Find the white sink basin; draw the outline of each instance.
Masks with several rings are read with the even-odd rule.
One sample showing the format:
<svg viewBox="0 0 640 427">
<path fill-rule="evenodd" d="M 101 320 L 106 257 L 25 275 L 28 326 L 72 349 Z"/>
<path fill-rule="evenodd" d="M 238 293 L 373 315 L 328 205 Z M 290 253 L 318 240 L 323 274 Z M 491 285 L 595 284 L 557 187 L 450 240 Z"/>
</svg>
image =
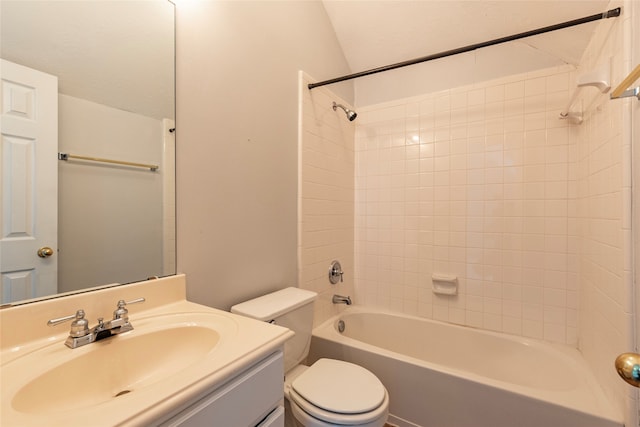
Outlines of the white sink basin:
<svg viewBox="0 0 640 427">
<path fill-rule="evenodd" d="M 62 341 L 49 344 L 43 348 L 20 357 L 2 366 L 3 381 L 18 381 L 22 383 L 13 396 L 11 403 L 12 409 L 18 412 L 44 415 L 59 412 L 75 411 L 106 403 L 118 399 L 135 399 L 135 394 L 152 392 L 155 384 L 180 376 L 181 372 L 211 357 L 237 334 L 237 325 L 229 316 L 206 313 L 182 313 L 131 319 L 134 330 L 83 346 L 73 350 L 66 347 Z"/>
<path fill-rule="evenodd" d="M 129 393 L 135 393 L 163 379 L 176 374 L 185 368 L 201 360 L 216 347 L 220 340 L 220 335 L 216 330 L 200 326 L 181 326 L 141 334 L 129 333 L 113 337 L 88 345 L 88 351 L 39 375 L 19 390 L 11 403 L 15 409 L 22 412 L 43 413 L 77 409 L 106 402 Z"/>
</svg>

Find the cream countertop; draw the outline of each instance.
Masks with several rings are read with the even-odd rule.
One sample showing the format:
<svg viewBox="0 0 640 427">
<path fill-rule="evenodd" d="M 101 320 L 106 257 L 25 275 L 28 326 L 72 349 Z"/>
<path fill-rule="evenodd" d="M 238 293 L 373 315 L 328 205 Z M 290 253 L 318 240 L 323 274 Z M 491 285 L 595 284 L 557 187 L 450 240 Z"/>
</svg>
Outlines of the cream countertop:
<svg viewBox="0 0 640 427">
<path fill-rule="evenodd" d="M 204 395 L 283 346 L 294 333 L 283 328 L 186 301 L 186 279 L 183 274 L 164 278 L 94 291 L 0 310 L 0 332 L 2 336 L 0 359 L 2 374 L 0 393 L 2 402 L 0 425 L 75 425 L 92 419 L 92 425 L 148 425 L 170 411 Z M 157 323 L 160 318 L 164 324 L 171 317 L 194 320 L 188 323 L 198 327 L 202 319 L 215 326 L 218 318 L 221 335 L 219 343 L 206 356 L 172 376 L 155 381 L 149 386 L 108 401 L 70 410 L 51 411 L 31 413 L 17 411 L 12 405 L 13 398 L 23 386 L 52 368 L 91 351 L 99 351 L 98 346 L 123 337 L 115 337 L 72 350 L 63 345 L 69 330 L 69 322 L 50 328 L 45 324 L 49 319 L 75 313 L 77 309 L 84 308 L 91 327 L 95 325 L 97 317 L 109 319 L 119 299 L 131 300 L 143 296 L 147 302 L 129 307 L 129 318 L 135 329 L 129 335 L 163 327 Z M 90 382 L 91 372 L 77 372 Z"/>
</svg>

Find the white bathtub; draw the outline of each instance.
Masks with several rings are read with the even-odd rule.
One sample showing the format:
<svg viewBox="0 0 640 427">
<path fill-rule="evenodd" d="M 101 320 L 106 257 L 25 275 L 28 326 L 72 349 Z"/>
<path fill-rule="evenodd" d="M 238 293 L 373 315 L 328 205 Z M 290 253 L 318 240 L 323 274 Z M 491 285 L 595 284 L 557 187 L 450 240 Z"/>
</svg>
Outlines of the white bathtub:
<svg viewBox="0 0 640 427">
<path fill-rule="evenodd" d="M 310 363 L 322 357 L 335 358 L 359 364 L 374 372 L 390 392 L 390 422 L 402 426 L 443 427 L 622 427 L 622 418 L 608 402 L 579 352 L 575 349 L 524 338 L 495 333 L 408 316 L 352 306 L 336 317 L 314 329 L 309 359 Z M 341 319 L 345 325 L 344 333 L 338 333 L 337 326 Z"/>
</svg>

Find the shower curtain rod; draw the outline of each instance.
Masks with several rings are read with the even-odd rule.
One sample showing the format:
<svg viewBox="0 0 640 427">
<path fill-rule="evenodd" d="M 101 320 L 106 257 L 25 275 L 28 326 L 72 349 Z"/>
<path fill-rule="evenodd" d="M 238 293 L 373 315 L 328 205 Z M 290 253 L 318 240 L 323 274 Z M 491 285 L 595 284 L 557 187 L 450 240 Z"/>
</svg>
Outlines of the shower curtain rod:
<svg viewBox="0 0 640 427">
<path fill-rule="evenodd" d="M 308 89 L 353 79 L 420 63 L 455 55 L 490 46 L 503 43 L 574 26 L 598 20 L 619 16 L 621 12 L 621 8 L 619 7 L 605 12 L 553 25 L 492 40 L 442 52 L 422 57 L 368 70 L 339 77 L 319 82 L 308 84 Z"/>
</svg>

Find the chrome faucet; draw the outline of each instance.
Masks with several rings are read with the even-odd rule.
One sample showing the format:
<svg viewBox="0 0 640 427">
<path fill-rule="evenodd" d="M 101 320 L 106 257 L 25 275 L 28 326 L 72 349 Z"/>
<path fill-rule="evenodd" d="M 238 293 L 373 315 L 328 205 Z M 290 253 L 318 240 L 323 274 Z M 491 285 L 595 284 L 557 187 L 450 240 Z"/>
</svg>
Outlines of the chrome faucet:
<svg viewBox="0 0 640 427">
<path fill-rule="evenodd" d="M 342 304 L 351 305 L 352 303 L 350 296 L 334 295 L 333 294 L 332 302 L 335 304 Z"/>
<path fill-rule="evenodd" d="M 126 305 L 144 302 L 145 298 L 140 298 L 130 301 L 118 300 L 117 308 L 113 313 L 113 319 L 105 323 L 103 318 L 98 318 L 98 323 L 94 328 L 89 328 L 88 322 L 85 318 L 85 313 L 83 309 L 78 310 L 75 314 L 55 319 L 52 319 L 47 322 L 47 326 L 54 326 L 73 319 L 69 335 L 65 341 L 65 345 L 72 349 L 122 333 L 132 330 L 134 328 L 129 321 L 128 311 L 125 307 Z"/>
</svg>

